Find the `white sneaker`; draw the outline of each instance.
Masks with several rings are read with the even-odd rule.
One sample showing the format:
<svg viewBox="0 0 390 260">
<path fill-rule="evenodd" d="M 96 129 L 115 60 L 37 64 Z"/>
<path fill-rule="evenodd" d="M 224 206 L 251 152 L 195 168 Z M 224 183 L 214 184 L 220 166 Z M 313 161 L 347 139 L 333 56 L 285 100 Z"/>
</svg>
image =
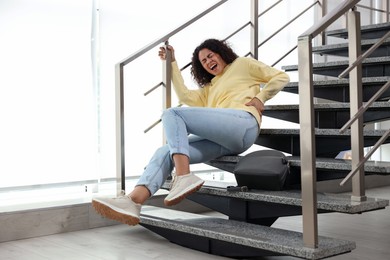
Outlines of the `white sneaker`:
<svg viewBox="0 0 390 260">
<path fill-rule="evenodd" d="M 165 205 L 170 206 L 177 204 L 182 201 L 185 197 L 199 190 L 204 183 L 204 180 L 191 173 L 188 174 L 179 176 L 175 176 L 169 193 L 165 199 L 164 202 Z"/>
<path fill-rule="evenodd" d="M 127 196 L 119 196 L 121 197 L 111 198 L 105 197 L 93 198 L 92 203 L 93 206 L 98 213 L 107 218 L 118 221 L 125 224 L 132 225 L 136 225 L 139 223 L 140 219 L 141 204 L 138 204 L 132 201 L 132 199 Z"/>
</svg>

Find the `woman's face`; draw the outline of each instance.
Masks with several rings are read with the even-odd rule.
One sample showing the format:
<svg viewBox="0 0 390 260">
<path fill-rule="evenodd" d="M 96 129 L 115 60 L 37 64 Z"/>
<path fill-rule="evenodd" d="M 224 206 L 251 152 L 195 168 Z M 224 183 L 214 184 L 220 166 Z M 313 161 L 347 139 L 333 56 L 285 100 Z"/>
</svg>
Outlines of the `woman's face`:
<svg viewBox="0 0 390 260">
<path fill-rule="evenodd" d="M 198 57 L 204 69 L 211 74 L 215 76 L 221 74 L 227 64 L 225 62 L 218 53 L 213 52 L 206 48 L 199 51 Z"/>
</svg>

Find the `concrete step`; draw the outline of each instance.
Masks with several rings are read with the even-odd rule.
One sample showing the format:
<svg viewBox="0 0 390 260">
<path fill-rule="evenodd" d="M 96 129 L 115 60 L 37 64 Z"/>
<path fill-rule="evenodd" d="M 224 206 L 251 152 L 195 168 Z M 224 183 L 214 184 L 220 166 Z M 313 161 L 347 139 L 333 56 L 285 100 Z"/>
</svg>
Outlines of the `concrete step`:
<svg viewBox="0 0 390 260">
<path fill-rule="evenodd" d="M 280 229 L 231 220 L 172 210 L 159 208 L 150 206 L 144 206 L 141 212 L 141 225 L 162 236 L 174 243 L 187 247 L 212 254 L 237 258 L 276 255 L 286 255 L 308 259 L 319 259 L 349 252 L 356 248 L 355 242 L 348 241 L 329 237 L 319 236 L 318 241 L 318 247 L 313 249 L 304 246 L 302 233 L 294 231 Z"/>
<path fill-rule="evenodd" d="M 375 24 L 371 25 L 361 26 L 361 38 L 364 39 L 375 39 L 383 37 L 390 29 L 390 23 L 378 23 L 380 24 Z M 326 32 L 326 35 L 329 36 L 341 38 L 346 39 L 348 38 L 348 33 L 347 29 L 337 29 L 339 30 L 334 30 Z"/>
<path fill-rule="evenodd" d="M 258 137 L 255 143 L 268 148 L 277 150 L 297 156 L 300 155 L 300 134 L 299 129 L 272 129 L 262 128 Z M 347 130 L 343 133 L 339 133 L 339 129 L 321 129 L 315 128 L 316 157 L 336 158 L 340 151 L 350 150 L 350 142 L 351 138 L 350 134 L 350 130 Z M 372 146 L 385 134 L 386 130 L 363 130 L 364 140 L 364 147 L 368 147 Z M 390 143 L 390 138 L 387 138 L 384 143 Z"/>
<path fill-rule="evenodd" d="M 341 102 L 349 102 L 349 79 L 336 79 L 338 80 L 315 81 L 313 82 L 314 94 L 315 97 Z M 362 79 L 363 91 L 363 101 L 366 102 L 384 85 L 390 80 L 390 77 L 367 77 Z M 299 94 L 298 85 L 300 84 L 297 82 L 291 82 L 286 85 L 283 91 L 290 93 Z M 379 101 L 380 100 L 386 101 L 390 99 L 390 88 L 385 91 L 385 93 L 380 97 Z"/>
<path fill-rule="evenodd" d="M 350 103 L 322 103 L 320 104 L 314 104 L 315 120 L 315 128 L 342 128 L 346 122 L 350 119 Z M 295 123 L 299 123 L 299 104 L 294 104 L 292 105 L 267 105 L 262 115 Z M 363 118 L 364 123 L 370 123 L 382 121 L 390 118 L 390 102 L 374 102 L 366 112 L 364 113 Z"/>
<path fill-rule="evenodd" d="M 362 63 L 362 77 L 377 77 L 390 76 L 390 56 L 383 56 L 385 57 L 380 57 L 366 58 Z M 318 63 L 313 63 L 313 73 L 319 75 L 337 77 L 350 65 L 348 59 L 343 61 L 337 61 Z M 286 65 L 281 68 L 287 72 L 292 71 L 298 71 L 298 65 Z"/>
<path fill-rule="evenodd" d="M 348 57 L 348 43 L 342 43 L 338 44 L 335 44 L 320 46 L 313 47 L 313 53 L 323 55 L 331 55 L 335 56 Z M 375 57 L 390 56 L 390 38 L 388 38 L 373 52 L 371 53 L 369 57 Z M 361 47 L 362 54 L 365 52 L 373 45 L 377 42 L 377 39 L 371 39 L 369 40 L 363 40 L 361 43 Z"/>
</svg>

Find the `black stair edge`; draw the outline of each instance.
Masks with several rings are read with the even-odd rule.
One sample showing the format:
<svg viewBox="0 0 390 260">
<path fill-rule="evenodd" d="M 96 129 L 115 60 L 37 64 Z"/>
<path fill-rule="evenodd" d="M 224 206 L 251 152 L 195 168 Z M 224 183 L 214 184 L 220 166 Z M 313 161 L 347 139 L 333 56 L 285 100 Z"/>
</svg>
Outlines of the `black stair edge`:
<svg viewBox="0 0 390 260">
<path fill-rule="evenodd" d="M 318 248 L 306 248 L 303 243 L 303 236 L 301 232 L 280 229 L 220 218 L 205 216 L 197 214 L 181 212 L 169 209 L 164 209 L 151 206 L 142 207 L 140 224 L 146 226 L 155 226 L 160 228 L 177 232 L 177 242 L 180 241 L 182 233 L 194 235 L 193 245 L 197 244 L 196 236 L 200 238 L 207 238 L 260 249 L 278 253 L 282 255 L 288 255 L 308 259 L 319 259 L 349 252 L 356 248 L 355 242 L 327 237 L 321 236 L 318 237 Z"/>
<path fill-rule="evenodd" d="M 300 135 L 300 129 L 296 128 L 281 129 L 273 128 L 263 128 L 261 129 L 260 130 L 260 136 L 263 135 L 287 135 L 291 136 L 293 135 L 297 136 Z M 351 132 L 349 128 L 345 132 L 341 133 L 339 129 L 320 129 L 316 128 L 315 131 L 315 135 L 318 136 L 328 136 L 326 137 L 335 136 L 350 136 Z M 381 137 L 385 134 L 387 130 L 363 130 L 363 135 L 366 137 Z"/>
<path fill-rule="evenodd" d="M 347 50 L 349 48 L 348 43 L 339 43 L 335 44 L 330 44 L 318 46 L 314 46 L 312 50 L 314 54 L 315 53 L 320 54 L 324 52 L 325 54 L 329 51 L 342 50 L 346 49 Z M 366 46 L 370 46 L 374 44 L 379 40 L 376 39 L 366 39 L 361 41 L 361 45 L 362 47 Z M 385 46 L 390 45 L 390 37 L 383 42 L 381 46 Z"/>
<path fill-rule="evenodd" d="M 301 191 L 299 190 L 267 191 L 265 190 L 250 190 L 246 192 L 241 191 L 233 192 L 227 190 L 226 187 L 230 185 L 222 182 L 217 186 L 216 182 L 212 182 L 210 187 L 207 181 L 197 193 L 205 194 L 213 196 L 217 196 L 235 198 L 254 201 L 258 201 L 277 204 L 295 206 L 302 206 Z M 382 209 L 389 205 L 389 200 L 374 198 L 369 198 L 365 201 L 359 202 L 352 201 L 350 195 L 343 194 L 339 194 L 317 193 L 317 207 L 319 209 L 331 212 L 337 212 L 353 214 Z M 169 189 L 170 185 L 170 181 L 167 181 L 162 188 L 165 189 Z"/>
<path fill-rule="evenodd" d="M 365 25 L 361 26 L 362 38 L 363 39 L 368 39 L 364 36 L 366 32 L 367 33 L 378 31 L 379 32 L 384 31 L 383 34 L 385 34 L 389 29 L 390 31 L 390 23 L 379 23 L 377 24 Z M 346 39 L 348 38 L 348 30 L 344 28 L 343 29 L 339 29 L 327 31 L 325 34 L 328 36 L 336 37 Z M 379 37 L 374 37 L 377 38 Z"/>
<path fill-rule="evenodd" d="M 347 171 L 351 171 L 352 167 L 351 160 L 338 159 L 328 158 L 316 158 L 316 169 L 330 170 Z M 364 165 L 364 171 L 372 174 L 374 173 L 378 175 L 390 175 L 390 162 L 384 161 L 367 161 Z M 288 159 L 291 167 L 301 167 L 301 161 L 299 157 L 295 156 L 288 157 Z"/>
<path fill-rule="evenodd" d="M 331 87 L 348 86 L 349 84 L 349 79 L 333 79 L 331 80 L 325 80 L 313 81 L 313 86 L 316 87 L 326 86 L 327 87 Z M 366 77 L 362 78 L 362 83 L 368 85 L 372 84 L 383 83 L 383 85 L 388 81 L 390 80 L 390 76 L 383 76 L 381 77 Z M 285 87 L 285 88 L 294 87 L 298 87 L 299 83 L 300 82 L 289 82 Z"/>
<path fill-rule="evenodd" d="M 332 158 L 325 158 L 317 157 L 315 162 L 316 166 L 316 169 L 322 170 L 335 171 L 351 171 L 352 167 L 351 160 L 340 159 Z M 364 163 L 364 168 L 365 172 L 370 174 L 383 175 L 390 175 L 390 162 L 384 161 L 374 161 L 370 160 Z M 214 160 L 210 161 L 211 166 L 214 163 L 220 163 L 235 164 L 244 156 L 238 155 L 236 156 L 223 156 Z M 290 167 L 294 167 L 301 168 L 301 161 L 299 156 L 286 156 L 289 163 Z"/>
<path fill-rule="evenodd" d="M 314 104 L 314 106 L 313 106 L 315 110 L 324 110 L 328 111 L 344 109 L 349 109 L 350 107 L 350 103 L 340 103 L 330 102 L 328 103 L 324 103 Z M 298 110 L 299 108 L 299 104 L 284 104 L 280 105 L 266 105 L 264 109 L 265 111 L 270 110 Z M 368 109 L 377 108 L 390 108 L 390 102 L 384 101 L 380 101 L 372 103 Z"/>
<path fill-rule="evenodd" d="M 325 62 L 313 63 L 313 70 L 321 68 L 342 67 L 348 67 L 349 65 L 349 61 L 347 60 L 341 60 L 339 61 L 333 61 Z M 367 65 L 378 64 L 388 64 L 390 61 L 390 56 L 384 56 L 380 57 L 370 57 L 363 60 L 362 64 L 363 66 Z M 298 65 L 284 65 L 286 66 L 282 66 L 282 70 L 287 71 L 294 71 L 298 70 Z"/>
</svg>

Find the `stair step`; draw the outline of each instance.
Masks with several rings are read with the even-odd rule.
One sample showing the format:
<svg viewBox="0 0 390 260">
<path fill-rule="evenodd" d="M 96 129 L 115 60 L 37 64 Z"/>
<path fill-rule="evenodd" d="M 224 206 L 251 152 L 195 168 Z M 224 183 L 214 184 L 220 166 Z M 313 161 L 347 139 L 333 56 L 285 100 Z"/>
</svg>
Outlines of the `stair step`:
<svg viewBox="0 0 390 260">
<path fill-rule="evenodd" d="M 333 44 L 313 47 L 313 53 L 319 54 L 322 55 L 331 55 L 335 56 L 348 57 L 348 43 L 342 43 L 338 44 Z M 388 38 L 373 52 L 369 55 L 369 57 L 373 57 L 390 56 L 390 38 Z M 369 48 L 377 42 L 377 39 L 371 39 L 369 40 L 362 40 L 361 45 L 361 49 L 362 53 L 366 52 Z"/>
<path fill-rule="evenodd" d="M 331 100 L 341 102 L 349 102 L 349 79 L 336 79 L 338 80 L 316 81 L 313 82 L 314 94 L 315 97 Z M 388 81 L 390 80 L 390 77 L 367 77 L 362 79 L 363 91 L 363 101 L 366 102 Z M 291 82 L 284 87 L 283 91 L 288 93 L 299 94 L 299 88 L 298 90 L 299 82 Z M 388 100 L 390 97 L 390 87 L 385 92 L 378 100 Z"/>
<path fill-rule="evenodd" d="M 390 29 L 390 23 L 382 23 L 378 24 L 375 24 L 371 25 L 361 26 L 361 38 L 364 39 L 375 39 L 383 37 Z M 348 38 L 348 33 L 347 29 L 337 29 L 339 30 L 334 30 L 326 32 L 326 35 L 329 36 L 341 38 L 346 39 Z"/>
<path fill-rule="evenodd" d="M 209 182 L 207 181 L 197 193 L 205 194 L 215 196 L 236 198 L 254 201 L 258 201 L 277 204 L 295 206 L 302 206 L 301 191 L 299 190 L 268 191 L 264 190 L 250 190 L 246 192 L 236 192 L 229 191 L 225 188 L 230 184 L 222 182 Z M 389 200 L 374 198 L 367 198 L 367 200 L 362 202 L 351 201 L 351 195 L 339 194 L 317 193 L 317 209 L 332 212 L 337 212 L 353 214 L 380 209 L 382 209 L 389 205 Z M 170 181 L 167 181 L 162 188 L 167 190 L 170 186 Z"/>
<path fill-rule="evenodd" d="M 255 143 L 262 146 L 281 151 L 294 155 L 300 155 L 300 129 L 272 129 L 262 128 L 258 137 Z M 340 133 L 338 129 L 320 129 L 316 128 L 315 130 L 316 156 L 319 157 L 329 157 L 334 158 L 338 155 L 340 151 L 350 150 L 350 130 L 346 130 L 344 133 Z M 363 130 L 364 140 L 364 146 L 367 147 L 372 146 L 385 134 L 386 130 Z M 390 142 L 390 137 L 385 140 L 384 144 Z"/>
<path fill-rule="evenodd" d="M 347 160 L 331 158 L 316 158 L 316 170 L 323 170 L 331 172 L 336 171 L 340 171 L 349 172 L 352 170 L 351 161 Z M 390 175 L 390 162 L 382 161 L 367 161 L 364 165 L 364 169 L 366 174 L 377 175 Z M 231 172 L 227 169 L 230 169 L 226 166 L 224 170 L 232 173 L 234 169 L 235 164 L 239 161 L 242 156 L 224 156 L 217 159 L 210 161 L 210 165 L 215 165 L 213 166 L 222 165 L 230 165 Z M 296 156 L 287 156 L 289 163 L 290 167 L 301 167 L 301 162 L 300 157 Z"/>
<path fill-rule="evenodd" d="M 381 57 L 367 58 L 362 62 L 362 77 L 375 77 L 390 76 L 390 56 Z M 319 63 L 313 63 L 313 73 L 319 75 L 337 77 L 350 65 L 348 59 L 343 61 L 335 61 Z M 298 71 L 298 65 L 288 65 L 286 66 L 282 66 L 282 69 L 286 71 Z"/>
<path fill-rule="evenodd" d="M 314 104 L 315 120 L 315 127 L 320 128 L 341 128 L 350 118 L 350 103 L 322 103 L 320 104 Z M 295 123 L 299 123 L 299 104 L 292 104 L 288 105 L 267 105 L 262 115 Z M 364 113 L 363 118 L 364 123 L 381 121 L 390 118 L 390 102 L 374 102 L 366 112 Z"/>
<path fill-rule="evenodd" d="M 310 248 L 304 247 L 302 233 L 294 231 L 280 229 L 231 220 L 188 213 L 167 209 L 158 208 L 150 206 L 146 206 L 142 208 L 141 217 L 141 225 L 163 235 L 168 236 L 171 241 L 189 247 L 193 246 L 197 248 L 201 247 L 201 240 L 207 238 L 213 241 L 220 241 L 228 243 L 232 245 L 238 245 L 273 252 L 279 255 L 288 255 L 308 259 L 319 259 L 335 255 L 349 252 L 356 248 L 355 242 L 321 236 L 318 239 L 318 247 L 314 249 Z M 204 251 L 213 251 L 212 247 L 213 243 L 208 242 Z M 185 244 L 184 234 L 189 235 L 193 240 Z M 167 234 L 170 230 L 171 234 Z"/>
</svg>

